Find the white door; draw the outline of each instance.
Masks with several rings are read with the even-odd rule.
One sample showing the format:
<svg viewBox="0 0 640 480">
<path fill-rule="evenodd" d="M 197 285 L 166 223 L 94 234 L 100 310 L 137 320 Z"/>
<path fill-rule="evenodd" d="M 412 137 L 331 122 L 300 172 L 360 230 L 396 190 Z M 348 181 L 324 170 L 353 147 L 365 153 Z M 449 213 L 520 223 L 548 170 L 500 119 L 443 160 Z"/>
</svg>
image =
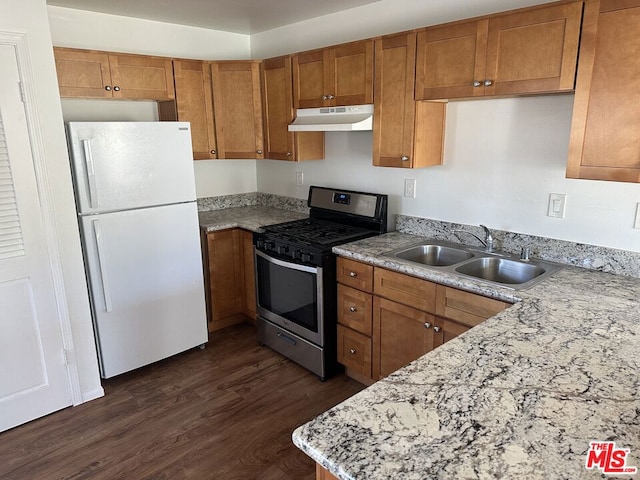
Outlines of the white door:
<svg viewBox="0 0 640 480">
<path fill-rule="evenodd" d="M 197 208 L 195 201 L 187 203 L 85 216 L 81 220 L 82 232 L 99 348 L 102 376 L 107 378 L 159 360 L 207 342 L 207 326 Z"/>
<path fill-rule="evenodd" d="M 67 129 L 71 146 L 74 181 L 80 214 L 97 213 L 185 202 L 196 200 L 195 182 L 189 122 L 68 122 Z"/>
<path fill-rule="evenodd" d="M 65 361 L 60 317 L 58 312 L 47 244 L 43 232 L 43 224 L 24 107 L 21 98 L 15 49 L 8 45 L 0 45 L 0 148 L 0 432 L 72 404 L 72 396 L 69 375 Z"/>
</svg>

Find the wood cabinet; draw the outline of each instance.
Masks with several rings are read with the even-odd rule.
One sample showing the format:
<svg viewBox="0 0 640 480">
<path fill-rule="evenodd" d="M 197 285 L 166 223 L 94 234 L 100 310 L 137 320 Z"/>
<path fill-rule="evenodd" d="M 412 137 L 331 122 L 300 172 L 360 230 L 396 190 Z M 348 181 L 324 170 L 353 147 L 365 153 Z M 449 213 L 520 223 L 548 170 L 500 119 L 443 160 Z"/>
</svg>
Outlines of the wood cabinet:
<svg viewBox="0 0 640 480">
<path fill-rule="evenodd" d="M 628 182 L 640 182 L 640 137 L 637 132 L 640 121 L 640 104 L 637 99 L 640 88 L 640 38 L 640 1 L 635 0 L 586 1 L 571 131 L 567 172 L 567 177 Z"/>
<path fill-rule="evenodd" d="M 328 106 L 368 104 L 373 103 L 373 40 L 371 39 L 336 46 L 324 49 L 298 53 L 293 56 L 293 80 L 294 104 L 295 108 L 314 108 Z"/>
<path fill-rule="evenodd" d="M 226 61 L 211 63 L 215 125 L 217 144 L 217 159 L 264 159 L 263 144 L 263 127 L 260 85 L 260 61 Z"/>
<path fill-rule="evenodd" d="M 416 99 L 428 100 L 500 95 L 514 95 L 571 91 L 574 87 L 582 9 L 582 1 L 557 5 L 533 7 L 483 18 L 427 28 L 418 33 L 417 48 Z"/>
<path fill-rule="evenodd" d="M 161 104 L 160 117 L 164 120 L 174 120 L 190 122 L 191 126 L 192 144 L 194 160 L 217 158 L 216 142 L 213 109 L 211 74 L 210 63 L 202 61 L 174 60 L 173 64 L 175 84 L 175 113 L 169 112 L 167 116 L 161 112 L 165 104 Z"/>
<path fill-rule="evenodd" d="M 446 105 L 442 102 L 418 102 L 414 101 L 415 75 L 416 33 L 396 35 L 382 38 L 375 41 L 375 91 L 373 137 L 373 166 L 380 166 L 410 168 L 418 168 L 442 164 Z"/>
<path fill-rule="evenodd" d="M 321 466 L 320 464 L 316 463 L 316 480 L 338 480 L 337 478 L 328 471 Z"/>
<path fill-rule="evenodd" d="M 346 367 L 347 375 L 365 384 L 370 384 L 425 354 L 506 308 L 509 304 L 496 300 L 349 259 L 339 257 L 337 261 L 338 296 L 338 361 Z"/>
<path fill-rule="evenodd" d="M 85 50 L 54 47 L 54 53 L 58 80 L 61 97 L 166 100 L 175 98 L 174 89 L 172 61 L 168 58 Z"/>
<path fill-rule="evenodd" d="M 238 228 L 211 232 L 206 234 L 206 251 L 204 257 L 207 271 L 206 282 L 209 317 L 209 331 L 215 331 L 248 319 L 255 323 L 255 280 L 253 262 L 252 233 Z"/>
<path fill-rule="evenodd" d="M 324 132 L 288 132 L 288 125 L 292 123 L 295 117 L 293 105 L 291 56 L 283 56 L 275 58 L 264 60 L 261 67 L 262 73 L 263 108 L 265 123 L 264 136 L 265 158 L 279 160 L 296 161 L 324 159 Z"/>
</svg>

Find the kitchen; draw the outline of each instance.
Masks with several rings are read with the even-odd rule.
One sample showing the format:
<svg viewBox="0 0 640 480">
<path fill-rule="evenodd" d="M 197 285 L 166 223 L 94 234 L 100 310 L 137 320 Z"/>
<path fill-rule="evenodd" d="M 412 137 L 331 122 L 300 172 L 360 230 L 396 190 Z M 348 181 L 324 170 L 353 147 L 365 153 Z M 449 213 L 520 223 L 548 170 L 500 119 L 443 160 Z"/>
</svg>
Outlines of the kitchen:
<svg viewBox="0 0 640 480">
<path fill-rule="evenodd" d="M 306 199 L 307 185 L 329 184 L 342 188 L 384 192 L 390 194 L 390 212 L 475 225 L 482 222 L 494 228 L 637 252 L 638 238 L 632 227 L 638 195 L 638 185 L 565 179 L 567 148 L 573 99 L 571 95 L 449 103 L 447 114 L 445 159 L 442 167 L 405 172 L 371 167 L 371 133 L 327 133 L 325 161 L 296 164 L 274 161 L 214 161 L 195 162 L 198 198 L 256 191 Z M 49 7 L 49 19 L 54 45 L 183 57 L 217 58 L 262 58 L 290 52 L 291 38 L 295 39 L 296 51 L 425 25 L 423 18 L 430 17 L 429 23 L 440 23 L 462 16 L 440 11 L 421 12 L 419 5 L 405 10 L 390 8 L 388 1 L 362 9 L 362 18 L 371 19 L 353 26 L 348 14 L 313 20 L 252 36 L 204 32 L 200 30 Z M 76 277 L 64 282 L 76 297 L 69 307 L 74 318 L 82 318 L 83 301 L 80 297 L 77 252 L 69 251 L 63 257 L 66 275 L 75 270 Z M 100 387 L 92 366 L 90 348 L 80 347 L 77 353 L 86 362 L 80 362 L 80 377 L 85 393 Z M 563 220 L 546 216 L 549 193 L 568 194 L 567 215 Z M 25 6 L 14 7 L 20 29 L 47 25 L 42 11 L 35 15 Z M 404 179 L 416 177 L 416 200 L 402 197 Z M 68 208 L 55 209 L 65 230 L 73 231 L 75 219 L 69 217 Z M 64 157 L 59 131 L 46 141 L 47 147 L 57 146 L 57 155 Z M 73 339 L 88 338 L 87 325 L 79 321 Z M 486 10 L 465 11 L 465 18 L 499 9 L 485 5 Z M 295 171 L 303 172 L 305 187 L 296 187 Z M 55 185 L 69 185 L 62 173 L 53 173 L 62 177 Z M 92 109 L 92 117 L 98 109 L 117 108 L 101 104 Z M 117 105 L 123 112 L 141 105 Z M 60 195 L 68 207 L 70 189 Z M 49 113 L 51 122 L 62 122 L 55 113 Z M 216 50 L 195 54 L 196 49 L 206 47 Z M 48 99 L 53 93 L 50 87 L 42 85 Z M 121 31 L 136 32 L 136 35 L 118 35 Z M 63 112 L 74 108 L 73 104 L 63 106 Z M 331 19 L 332 30 L 324 28 Z M 75 110 L 89 110 L 84 105 Z M 137 110 L 130 116 L 137 119 Z"/>
</svg>

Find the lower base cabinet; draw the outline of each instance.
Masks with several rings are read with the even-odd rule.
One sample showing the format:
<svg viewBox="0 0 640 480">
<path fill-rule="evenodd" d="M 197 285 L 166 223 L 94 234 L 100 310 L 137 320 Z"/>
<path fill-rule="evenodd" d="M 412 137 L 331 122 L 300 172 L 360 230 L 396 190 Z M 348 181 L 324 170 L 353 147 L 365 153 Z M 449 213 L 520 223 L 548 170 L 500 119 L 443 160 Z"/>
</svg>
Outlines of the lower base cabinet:
<svg viewBox="0 0 640 480">
<path fill-rule="evenodd" d="M 316 463 L 316 480 L 338 480 L 338 478 L 333 475 L 325 469 L 319 464 Z"/>
<path fill-rule="evenodd" d="M 370 384 L 386 376 L 508 307 L 507 303 L 359 262 L 339 257 L 338 262 L 338 361 L 345 366 L 347 375 L 365 384 Z"/>
<path fill-rule="evenodd" d="M 205 250 L 204 258 L 205 272 L 205 284 L 209 317 L 208 322 L 208 330 L 212 332 L 243 321 L 249 320 L 255 323 L 255 282 L 253 252 L 252 233 L 242 229 L 235 228 L 207 233 L 202 245 Z"/>
</svg>

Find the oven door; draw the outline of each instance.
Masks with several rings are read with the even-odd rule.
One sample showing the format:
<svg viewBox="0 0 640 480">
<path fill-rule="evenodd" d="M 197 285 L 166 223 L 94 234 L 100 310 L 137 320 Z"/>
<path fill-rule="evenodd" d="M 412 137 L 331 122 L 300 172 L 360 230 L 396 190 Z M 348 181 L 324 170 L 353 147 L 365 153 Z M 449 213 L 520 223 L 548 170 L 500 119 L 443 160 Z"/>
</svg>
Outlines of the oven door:
<svg viewBox="0 0 640 480">
<path fill-rule="evenodd" d="M 322 325 L 323 311 L 323 300 L 322 289 L 323 283 L 321 267 L 303 265 L 277 259 L 255 249 L 256 289 L 257 313 L 266 319 L 290 331 L 319 346 L 323 346 L 324 342 Z"/>
</svg>

